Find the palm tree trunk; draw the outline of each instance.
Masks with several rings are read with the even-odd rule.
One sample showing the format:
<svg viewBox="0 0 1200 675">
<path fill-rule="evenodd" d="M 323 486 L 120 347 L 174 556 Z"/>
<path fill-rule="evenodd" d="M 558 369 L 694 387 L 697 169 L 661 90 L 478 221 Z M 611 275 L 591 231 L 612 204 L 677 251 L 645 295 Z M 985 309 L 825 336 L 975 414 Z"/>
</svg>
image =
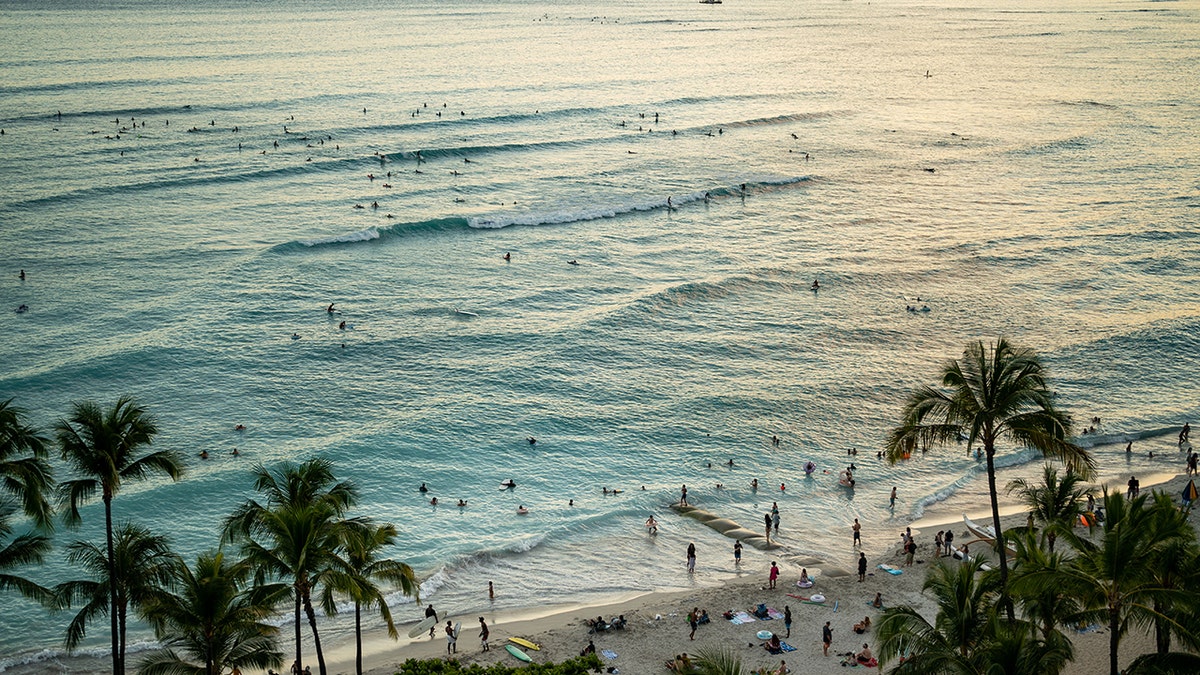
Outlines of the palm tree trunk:
<svg viewBox="0 0 1200 675">
<path fill-rule="evenodd" d="M 360 605 L 356 600 L 355 605 L 355 625 L 356 647 L 356 675 L 362 675 L 363 671 L 362 664 L 361 624 L 361 612 Z"/>
<path fill-rule="evenodd" d="M 1013 604 L 1008 594 L 1008 567 L 1002 527 L 999 514 L 994 461 L 994 447 L 990 437 L 985 437 L 985 450 L 987 473 L 996 549 L 999 557 L 1000 571 L 1001 600 L 1004 606 L 1009 622 L 1015 621 L 1015 612 Z"/>
<path fill-rule="evenodd" d="M 1155 601 L 1153 604 L 1153 608 L 1157 615 L 1154 620 L 1157 653 L 1162 654 L 1170 653 L 1171 637 L 1170 633 L 1162 616 L 1164 611 L 1159 602 Z"/>
<path fill-rule="evenodd" d="M 105 507 L 106 529 L 107 563 L 109 582 L 110 610 L 111 652 L 114 675 L 123 675 L 123 671 L 118 648 L 119 633 L 118 628 L 116 586 L 112 515 L 111 505 L 112 499 L 111 495 L 105 494 L 103 500 Z"/>
<path fill-rule="evenodd" d="M 1119 638 L 1119 610 L 1114 607 L 1110 609 L 1110 623 L 1109 627 L 1110 641 L 1110 675 L 1119 675 L 1118 662 Z"/>
<path fill-rule="evenodd" d="M 118 646 L 120 667 L 123 674 L 125 670 L 126 650 L 126 637 L 127 633 L 126 629 L 127 621 L 128 601 L 123 597 L 118 605 L 119 615 L 118 620 L 119 642 Z"/>
<path fill-rule="evenodd" d="M 305 611 L 308 618 L 313 637 L 315 650 L 318 662 L 320 675 L 327 675 L 326 665 L 323 657 L 323 653 L 318 632 L 315 612 L 311 604 L 310 598 L 304 597 L 304 604 Z"/>
<path fill-rule="evenodd" d="M 295 643 L 295 650 L 296 654 L 295 663 L 296 667 L 301 670 L 303 669 L 302 656 L 301 629 L 301 605 L 302 601 L 299 589 L 296 590 L 294 613 Z"/>
</svg>

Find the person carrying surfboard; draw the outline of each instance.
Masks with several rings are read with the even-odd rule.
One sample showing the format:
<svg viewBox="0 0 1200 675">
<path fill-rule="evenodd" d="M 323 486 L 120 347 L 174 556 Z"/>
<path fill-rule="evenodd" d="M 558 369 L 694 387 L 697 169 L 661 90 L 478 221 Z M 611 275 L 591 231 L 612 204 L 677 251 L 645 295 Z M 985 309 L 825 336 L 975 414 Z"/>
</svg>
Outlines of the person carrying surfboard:
<svg viewBox="0 0 1200 675">
<path fill-rule="evenodd" d="M 456 653 L 456 646 L 457 636 L 451 621 L 448 619 L 445 629 L 447 640 L 447 654 Z"/>
</svg>

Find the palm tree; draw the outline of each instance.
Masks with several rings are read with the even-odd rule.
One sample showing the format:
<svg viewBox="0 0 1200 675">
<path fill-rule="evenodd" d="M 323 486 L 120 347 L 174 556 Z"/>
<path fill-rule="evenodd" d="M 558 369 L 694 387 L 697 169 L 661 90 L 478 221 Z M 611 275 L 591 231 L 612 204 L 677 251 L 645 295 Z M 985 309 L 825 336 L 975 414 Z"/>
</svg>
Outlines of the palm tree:
<svg viewBox="0 0 1200 675">
<path fill-rule="evenodd" d="M 232 668 L 252 668 L 260 670 L 281 665 L 284 655 L 276 646 L 278 628 L 265 622 L 288 590 L 283 584 L 253 585 L 249 583 L 252 570 L 248 562 L 229 562 L 221 551 L 202 553 L 192 568 L 180 560 L 172 567 L 172 592 L 160 594 L 142 608 L 164 649 L 149 656 L 138 666 L 139 675 L 219 675 Z"/>
<path fill-rule="evenodd" d="M 345 565 L 337 556 L 341 542 L 344 512 L 357 499 L 357 491 L 350 482 L 337 482 L 332 472 L 332 463 L 322 459 L 313 459 L 298 465 L 286 463 L 271 471 L 261 465 L 255 467 L 255 488 L 266 496 L 265 504 L 249 499 L 226 519 L 224 539 L 240 542 L 246 557 L 256 569 L 256 583 L 270 577 L 291 580 L 294 607 L 296 663 L 302 667 L 300 614 L 302 609 L 307 616 L 321 673 L 325 675 L 326 669 L 311 598 L 314 590 L 325 583 L 334 567 Z"/>
<path fill-rule="evenodd" d="M 1006 441 L 1018 446 L 1034 448 L 1046 456 L 1058 459 L 1083 478 L 1090 478 L 1095 462 L 1085 450 L 1070 442 L 1070 419 L 1054 407 L 1052 394 L 1047 385 L 1045 371 L 1038 356 L 1031 350 L 1013 347 L 1006 339 L 1000 337 L 992 346 L 973 341 L 964 349 L 963 358 L 945 364 L 941 377 L 943 390 L 926 386 L 913 391 L 904 405 L 901 424 L 890 433 L 886 449 L 887 460 L 893 464 L 909 456 L 917 448 L 956 442 L 964 435 L 968 441 L 968 449 L 980 443 L 985 456 L 996 549 L 999 557 L 1001 594 L 1007 594 L 1008 566 L 999 513 L 994 460 L 998 442 Z M 1005 596 L 1004 603 L 1010 621 L 1015 620 L 1012 604 Z"/>
<path fill-rule="evenodd" d="M 1076 598 L 1061 585 L 1039 581 L 1062 572 L 1071 562 L 1065 554 L 1050 552 L 1038 546 L 1035 533 L 1028 532 L 1020 536 L 1010 536 L 1009 540 L 1016 546 L 1015 564 L 1010 582 L 1010 591 L 1018 601 L 1024 616 L 1038 626 L 1043 640 L 1048 641 L 1064 639 L 1057 626 L 1069 624 L 1082 608 Z"/>
<path fill-rule="evenodd" d="M 377 581 L 389 583 L 399 587 L 403 595 L 415 597 L 419 606 L 419 588 L 413 569 L 407 564 L 380 557 L 381 549 L 395 544 L 397 533 L 395 526 L 389 523 L 378 526 L 365 520 L 348 523 L 343 532 L 344 566 L 335 573 L 324 587 L 322 606 L 328 614 L 336 614 L 335 589 L 350 596 L 355 605 L 356 673 L 362 674 L 361 606 L 377 607 L 386 624 L 389 637 L 395 640 L 399 637 L 386 601 Z"/>
<path fill-rule="evenodd" d="M 22 510 L 39 529 L 52 530 L 52 511 L 47 498 L 53 487 L 53 472 L 46 460 L 46 440 L 39 431 L 25 422 L 26 411 L 12 405 L 12 399 L 0 403 L 0 489 L 18 501 Z"/>
<path fill-rule="evenodd" d="M 1029 675 L 1058 672 L 1069 661 L 1071 654 L 1070 643 L 1057 632 L 1050 640 L 1039 638 L 1030 623 L 1001 621 L 996 612 L 999 596 L 999 577 L 992 573 L 979 574 L 985 564 L 977 559 L 952 567 L 939 560 L 929 571 L 923 589 L 932 593 L 938 608 L 935 620 L 931 623 L 913 608 L 903 606 L 886 609 L 876 629 L 881 666 L 897 658 L 903 661 L 890 672 L 896 675 L 982 675 L 986 674 Z"/>
<path fill-rule="evenodd" d="M 1071 528 L 1082 513 L 1081 504 L 1090 491 L 1083 487 L 1083 479 L 1068 469 L 1064 476 L 1060 479 L 1056 468 L 1048 464 L 1043 467 L 1043 476 L 1041 484 L 1036 484 L 1021 478 L 1011 481 L 1006 488 L 1009 493 L 1016 491 L 1019 499 L 1028 509 L 1033 518 L 1044 526 L 1044 536 L 1050 552 L 1054 552 L 1054 546 L 1059 532 L 1065 528 Z"/>
<path fill-rule="evenodd" d="M 50 539 L 40 532 L 24 532 L 12 538 L 15 529 L 11 521 L 18 509 L 31 520 L 35 528 L 44 531 L 52 529 L 51 509 L 47 497 L 53 486 L 53 472 L 46 460 L 46 439 L 35 429 L 25 422 L 25 411 L 12 405 L 11 399 L 0 404 L 0 590 L 15 590 L 30 598 L 44 601 L 48 595 L 46 589 L 27 579 L 4 571 L 31 564 L 40 564 L 51 547 Z"/>
<path fill-rule="evenodd" d="M 68 651 L 74 650 L 86 634 L 87 625 L 97 616 L 112 612 L 118 658 L 115 672 L 123 672 L 126 646 L 126 626 L 129 609 L 137 610 L 153 600 L 168 582 L 177 558 L 170 550 L 165 537 L 151 533 L 147 528 L 126 522 L 118 527 L 109 545 L 114 557 L 109 559 L 106 550 L 88 542 L 76 542 L 68 546 L 67 557 L 69 563 L 80 566 L 90 575 L 90 579 L 65 582 L 54 588 L 54 608 L 64 609 L 83 604 L 67 628 L 65 646 Z"/>
<path fill-rule="evenodd" d="M 1200 554 L 1195 531 L 1188 521 L 1188 516 L 1174 507 L 1169 496 L 1155 491 L 1150 512 L 1151 539 L 1159 543 L 1155 551 L 1155 559 L 1149 570 L 1154 582 L 1170 594 L 1152 599 L 1152 609 L 1157 614 L 1154 621 L 1157 653 L 1165 655 L 1171 651 L 1171 640 L 1173 633 L 1194 650 L 1200 649 L 1200 638 L 1195 629 L 1195 623 L 1200 620 L 1200 593 L 1195 592 L 1200 586 Z M 1182 626 L 1180 621 L 1191 618 L 1193 626 Z M 1179 597 L 1174 591 L 1188 591 L 1188 597 Z M 1172 622 L 1164 619 L 1168 616 L 1174 617 Z"/>
<path fill-rule="evenodd" d="M 1163 587 L 1154 568 L 1162 562 L 1161 552 L 1174 544 L 1177 536 L 1155 526 L 1153 510 L 1145 508 L 1148 495 L 1143 495 L 1128 501 L 1119 494 L 1104 494 L 1105 516 L 1097 542 L 1070 531 L 1062 533 L 1077 554 L 1071 564 L 1056 572 L 1030 575 L 1031 582 L 1056 585 L 1080 600 L 1085 610 L 1078 615 L 1082 620 L 1106 623 L 1109 634 L 1110 675 L 1117 675 L 1120 640 L 1132 624 L 1149 625 L 1157 621 L 1176 626 L 1180 625 L 1175 619 L 1155 610 L 1154 605 L 1169 607 L 1177 603 L 1186 604 L 1195 593 L 1189 590 Z M 1168 498 L 1164 506 L 1171 508 Z"/>
<path fill-rule="evenodd" d="M 153 418 L 130 398 L 123 396 L 106 412 L 93 402 L 75 403 L 71 417 L 58 422 L 55 428 L 62 457 L 80 477 L 62 483 L 59 487 L 63 501 L 70 506 L 64 517 L 68 524 L 76 525 L 81 521 L 79 507 L 100 491 L 104 505 L 107 552 L 105 559 L 111 564 L 115 561 L 112 516 L 112 500 L 119 492 L 124 480 L 141 480 L 153 473 L 162 473 L 178 481 L 183 469 L 180 459 L 170 450 L 158 451 L 136 458 L 141 447 L 151 443 L 158 430 Z M 112 586 L 109 590 L 111 605 L 109 609 L 114 675 L 124 675 L 123 663 L 118 644 L 117 574 L 110 568 L 106 576 Z"/>
<path fill-rule="evenodd" d="M 740 675 L 744 672 L 741 659 L 735 651 L 722 647 L 718 648 L 706 647 L 698 650 L 696 659 L 693 665 L 698 675 Z"/>
</svg>

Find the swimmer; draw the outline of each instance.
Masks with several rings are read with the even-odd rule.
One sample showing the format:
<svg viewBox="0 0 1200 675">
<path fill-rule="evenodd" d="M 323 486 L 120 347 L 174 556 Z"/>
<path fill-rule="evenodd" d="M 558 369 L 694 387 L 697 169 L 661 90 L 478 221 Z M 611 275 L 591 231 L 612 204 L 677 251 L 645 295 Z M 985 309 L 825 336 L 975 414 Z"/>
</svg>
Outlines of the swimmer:
<svg viewBox="0 0 1200 675">
<path fill-rule="evenodd" d="M 734 461 L 731 457 L 726 464 L 730 467 L 733 467 L 734 465 Z"/>
<path fill-rule="evenodd" d="M 651 515 L 645 522 L 645 526 L 650 534 L 657 534 L 657 522 L 655 518 Z"/>
<path fill-rule="evenodd" d="M 293 334 L 291 337 L 292 340 L 298 340 L 300 339 L 300 335 L 297 333 L 293 333 Z"/>
<path fill-rule="evenodd" d="M 467 502 L 465 500 L 459 499 L 457 505 L 459 507 L 465 507 L 467 506 Z"/>
<path fill-rule="evenodd" d="M 517 514 L 521 515 L 525 515 L 529 512 L 527 508 L 520 504 L 517 510 Z"/>
<path fill-rule="evenodd" d="M 17 313 L 26 313 L 29 309 L 27 305 L 26 304 L 22 304 L 14 311 Z"/>
<path fill-rule="evenodd" d="M 339 324 L 339 329 L 342 330 L 346 330 L 346 323 L 347 322 L 343 321 Z"/>
<path fill-rule="evenodd" d="M 430 505 L 435 506 L 437 506 L 439 502 L 437 497 L 433 497 L 430 501 Z"/>
<path fill-rule="evenodd" d="M 243 431 L 246 429 L 245 425 L 241 424 L 237 424 L 235 427 L 235 431 Z"/>
<path fill-rule="evenodd" d="M 506 252 L 503 257 L 503 259 L 507 262 L 511 260 L 511 256 L 510 252 Z"/>
<path fill-rule="evenodd" d="M 528 437 L 527 440 L 530 446 L 531 445 L 535 445 L 537 441 L 534 437 Z"/>
<path fill-rule="evenodd" d="M 757 478 L 754 478 L 751 482 L 752 491 L 753 490 L 757 490 L 759 485 Z"/>
<path fill-rule="evenodd" d="M 235 447 L 231 450 L 231 455 L 235 456 L 235 457 L 240 455 L 240 454 L 239 450 Z"/>
<path fill-rule="evenodd" d="M 206 460 L 210 457 L 209 456 L 206 450 L 202 450 L 198 455 L 202 460 Z"/>
</svg>

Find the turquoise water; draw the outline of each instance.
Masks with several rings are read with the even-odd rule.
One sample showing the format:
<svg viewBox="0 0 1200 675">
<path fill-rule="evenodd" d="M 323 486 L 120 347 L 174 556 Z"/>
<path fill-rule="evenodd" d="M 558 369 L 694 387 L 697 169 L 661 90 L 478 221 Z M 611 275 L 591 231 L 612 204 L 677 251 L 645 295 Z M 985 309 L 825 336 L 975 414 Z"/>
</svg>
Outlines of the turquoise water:
<svg viewBox="0 0 1200 675">
<path fill-rule="evenodd" d="M 213 546 L 220 519 L 250 493 L 249 466 L 324 455 L 362 488 L 360 513 L 399 524 L 404 540 L 394 553 L 420 570 L 429 602 L 455 613 L 483 608 L 487 579 L 497 580 L 498 607 L 530 607 L 631 591 L 712 583 L 732 573 L 728 539 L 660 512 L 663 534 L 647 542 L 639 525 L 689 485 L 692 500 L 755 527 L 774 499 L 783 511 L 783 539 L 793 550 L 838 556 L 849 522 L 902 523 L 938 500 L 978 490 L 978 465 L 963 449 L 888 468 L 873 460 L 908 388 L 924 383 L 969 340 L 1006 335 L 1044 354 L 1063 402 L 1079 419 L 1104 418 L 1102 440 L 1155 439 L 1200 411 L 1198 265 L 1200 31 L 1195 6 L 1183 3 L 1072 2 L 1052 11 L 1038 3 L 838 2 L 616 3 L 458 2 L 385 3 L 0 3 L 0 232 L 0 398 L 14 397 L 47 427 L 75 401 L 133 394 L 160 418 L 160 444 L 189 456 L 184 481 L 127 486 L 115 512 L 167 533 L 185 554 Z M 66 620 L 5 594 L 0 619 L 0 667 L 54 655 Z M 1178 457 L 1118 459 L 1119 446 L 1097 446 L 1114 472 L 1175 470 Z M 835 473 L 858 447 L 856 494 L 822 474 L 805 481 L 799 468 L 808 459 Z M 71 577 L 59 554 L 30 576 L 49 584 Z M 702 564 L 695 580 L 684 575 L 682 549 L 696 540 Z M 84 529 L 59 538 L 96 537 L 102 511 L 90 508 Z M 425 481 L 444 504 L 431 508 L 415 488 Z M 1011 471 L 1037 468 L 1027 455 L 1010 454 Z M 891 485 L 903 485 L 896 515 L 885 508 Z"/>
</svg>

